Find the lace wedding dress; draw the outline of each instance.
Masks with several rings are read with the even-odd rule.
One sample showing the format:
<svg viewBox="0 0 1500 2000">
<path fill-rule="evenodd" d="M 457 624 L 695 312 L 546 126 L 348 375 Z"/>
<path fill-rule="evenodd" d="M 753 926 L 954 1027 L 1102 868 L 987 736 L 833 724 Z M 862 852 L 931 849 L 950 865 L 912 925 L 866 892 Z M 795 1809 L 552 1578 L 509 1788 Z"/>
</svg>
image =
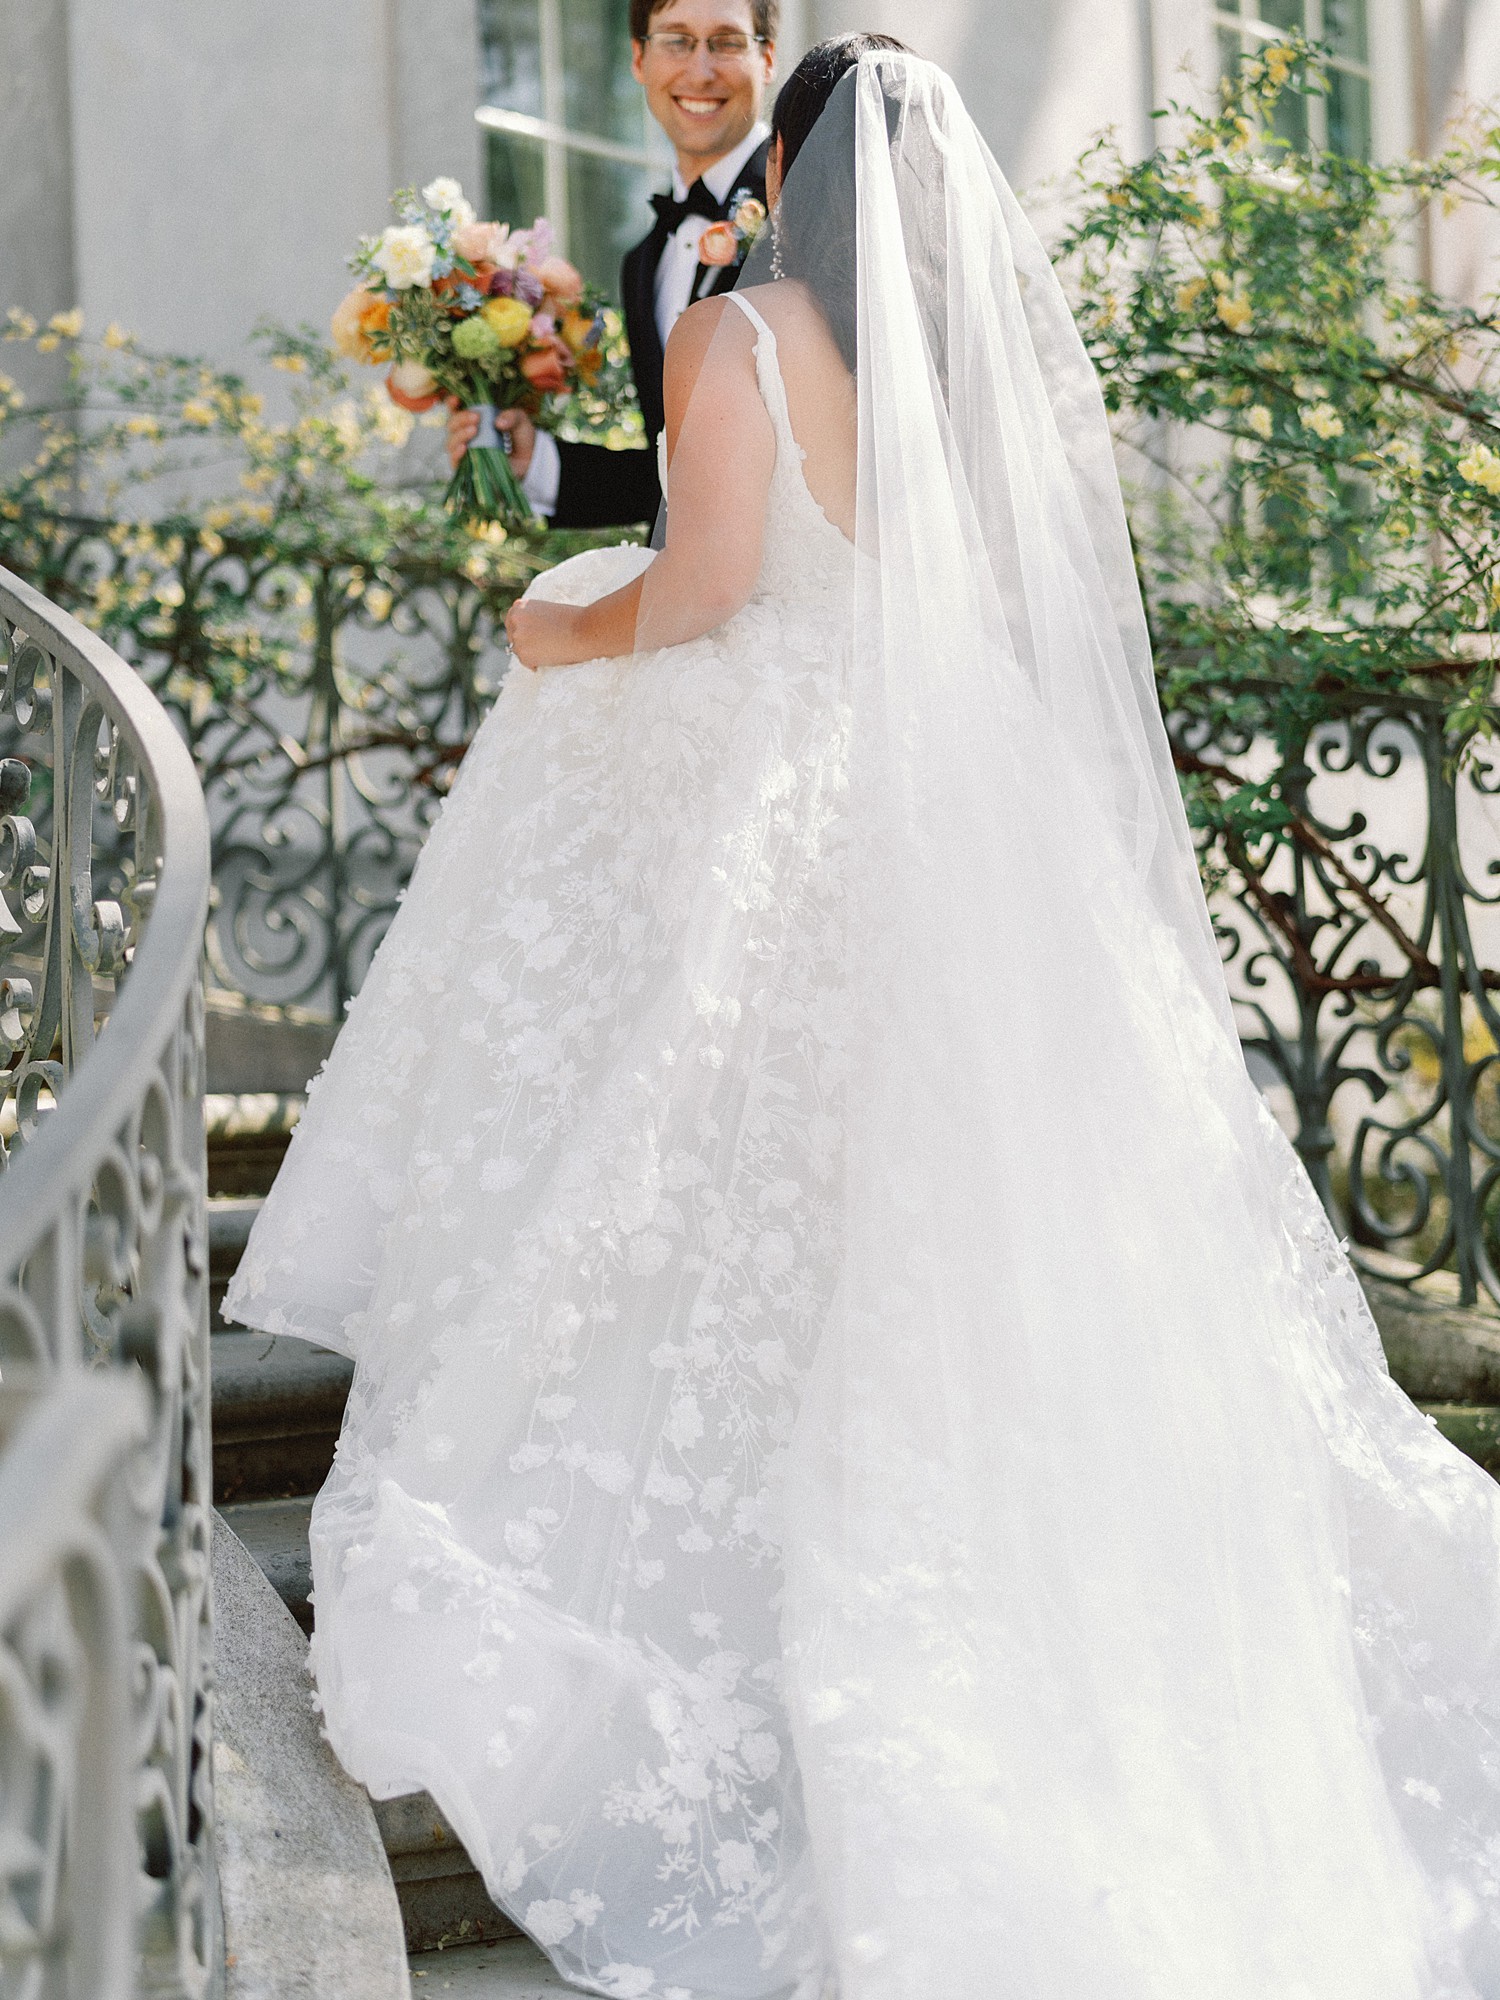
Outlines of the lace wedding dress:
<svg viewBox="0 0 1500 2000">
<path fill-rule="evenodd" d="M 837 1266 L 841 825 L 846 723 L 842 673 L 853 550 L 808 493 L 787 418 L 773 335 L 760 332 L 757 369 L 779 441 L 763 574 L 754 598 L 730 624 L 693 646 L 535 675 L 515 669 L 475 742 L 303 1120 L 227 1300 L 230 1315 L 352 1353 L 358 1368 L 335 1465 L 313 1511 L 314 1664 L 332 1745 L 377 1797 L 427 1787 L 444 1807 L 493 1893 L 570 1972 L 613 1994 L 786 1992 L 818 1960 L 800 1800 L 779 1683 L 777 1483 Z M 590 595 L 634 564 L 633 550 L 553 571 L 550 588 Z"/>
<path fill-rule="evenodd" d="M 228 1297 L 231 1316 L 352 1354 L 356 1376 L 334 1467 L 313 1509 L 314 1669 L 331 1744 L 377 1797 L 430 1789 L 500 1902 L 584 1988 L 674 2000 L 1498 2000 L 1500 1980 L 1500 1494 L 1393 1387 L 1350 1266 L 1241 1063 L 1162 730 L 1102 404 L 1052 273 L 946 77 L 914 59 L 883 53 L 841 84 L 785 184 L 777 245 L 858 345 L 859 500 L 851 543 L 808 491 L 772 329 L 743 295 L 776 448 L 761 578 L 746 607 L 704 640 L 506 680 L 321 1077 Z M 614 587 L 645 555 L 615 550 L 560 567 L 544 587 L 582 599 Z"/>
</svg>

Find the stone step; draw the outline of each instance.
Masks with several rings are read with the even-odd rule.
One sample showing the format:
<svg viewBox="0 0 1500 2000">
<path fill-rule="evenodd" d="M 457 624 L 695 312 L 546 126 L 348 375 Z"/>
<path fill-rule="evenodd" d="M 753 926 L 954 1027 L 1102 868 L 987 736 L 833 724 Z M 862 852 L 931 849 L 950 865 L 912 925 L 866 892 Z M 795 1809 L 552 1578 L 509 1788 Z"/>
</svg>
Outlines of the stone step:
<svg viewBox="0 0 1500 2000">
<path fill-rule="evenodd" d="M 341 1355 L 293 1338 L 241 1331 L 216 1333 L 211 1343 L 214 1490 L 219 1505 L 277 1500 L 314 1493 L 329 1473 L 353 1374 L 353 1363 Z"/>
<path fill-rule="evenodd" d="M 219 1510 L 303 1630 L 312 1633 L 311 1575 L 308 1527 L 312 1505 L 311 1495 L 235 1503 L 221 1506 Z"/>
<path fill-rule="evenodd" d="M 1431 1417 L 1445 1437 L 1496 1479 L 1500 1479 L 1500 1406 L 1480 1406 L 1465 1404 L 1421 1403 L 1420 1407 Z"/>
<path fill-rule="evenodd" d="M 268 1191 L 307 1100 L 301 1091 L 213 1092 L 206 1097 L 208 1188 L 211 1197 L 262 1196 Z"/>
<path fill-rule="evenodd" d="M 263 1205 L 263 1195 L 256 1195 L 211 1197 L 207 1204 L 209 1258 L 210 1324 L 215 1335 L 232 1329 L 222 1318 L 221 1309 L 225 1292 L 247 1244 L 251 1228 Z"/>
<path fill-rule="evenodd" d="M 515 1926 L 493 1905 L 457 1834 L 427 1793 L 374 1803 L 375 1816 L 395 1884 L 409 1952 L 434 1952 L 450 1946 L 518 1936 Z M 312 1630 L 310 1551 L 307 1538 L 312 1499 L 306 1497 L 242 1502 L 219 1510 L 305 1633 Z"/>
<path fill-rule="evenodd" d="M 459 1838 L 429 1795 L 421 1793 L 395 1799 L 374 1801 L 374 1811 L 395 1883 L 410 1952 L 425 1953 L 520 1935 L 513 1923 L 495 1907 Z"/>
<path fill-rule="evenodd" d="M 540 1949 L 521 1936 L 507 1941 L 473 1944 L 412 1955 L 409 1962 L 414 2000 L 428 2000 L 428 1996 L 451 1995 L 453 2000 L 536 2000 L 577 1991 L 562 1980 Z"/>
</svg>

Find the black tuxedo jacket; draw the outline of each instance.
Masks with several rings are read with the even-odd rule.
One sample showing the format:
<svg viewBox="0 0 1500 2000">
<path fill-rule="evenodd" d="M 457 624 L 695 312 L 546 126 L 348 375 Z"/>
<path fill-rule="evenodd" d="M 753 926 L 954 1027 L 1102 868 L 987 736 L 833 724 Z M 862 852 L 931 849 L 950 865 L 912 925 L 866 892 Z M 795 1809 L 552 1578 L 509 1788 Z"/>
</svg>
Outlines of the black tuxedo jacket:
<svg viewBox="0 0 1500 2000">
<path fill-rule="evenodd" d="M 605 447 L 560 441 L 561 479 L 553 525 L 560 528 L 584 528 L 654 523 L 662 499 L 657 473 L 657 441 L 664 424 L 662 347 L 655 319 L 655 283 L 658 266 L 670 233 L 660 218 L 651 232 L 625 256 L 622 271 L 622 305 L 634 379 L 646 429 L 649 449 L 615 451 Z M 694 300 L 731 290 L 739 274 L 738 266 L 698 266 L 691 296 Z M 763 202 L 769 141 L 752 153 L 737 181 Z"/>
</svg>

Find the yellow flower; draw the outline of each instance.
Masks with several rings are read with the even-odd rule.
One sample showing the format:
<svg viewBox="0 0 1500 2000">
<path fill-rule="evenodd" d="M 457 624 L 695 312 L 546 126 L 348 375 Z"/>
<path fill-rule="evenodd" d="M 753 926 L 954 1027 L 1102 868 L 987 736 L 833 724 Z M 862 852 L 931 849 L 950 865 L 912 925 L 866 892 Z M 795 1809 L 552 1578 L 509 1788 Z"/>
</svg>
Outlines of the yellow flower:
<svg viewBox="0 0 1500 2000">
<path fill-rule="evenodd" d="M 1264 51 L 1264 61 L 1266 72 L 1272 85 L 1279 89 L 1285 84 L 1291 71 L 1296 53 L 1286 45 L 1272 45 Z"/>
<path fill-rule="evenodd" d="M 225 546 L 222 536 L 206 524 L 200 529 L 198 537 L 199 547 L 213 559 L 223 554 Z"/>
<path fill-rule="evenodd" d="M 130 345 L 132 336 L 116 322 L 111 321 L 107 326 L 102 337 L 103 344 L 106 348 L 118 350 Z"/>
<path fill-rule="evenodd" d="M 412 414 L 394 404 L 382 390 L 372 390 L 367 399 L 367 410 L 376 433 L 382 442 L 397 450 L 405 445 L 410 437 L 415 420 Z"/>
<path fill-rule="evenodd" d="M 1175 295 L 1175 307 L 1180 312 L 1190 312 L 1207 287 L 1207 280 L 1200 276 L 1192 279 L 1179 286 Z"/>
<path fill-rule="evenodd" d="M 34 318 L 17 307 L 11 307 L 7 313 L 4 337 L 8 339 L 29 339 L 36 333 L 37 323 Z"/>
<path fill-rule="evenodd" d="M 158 581 L 152 593 L 157 603 L 163 607 L 170 609 L 179 607 L 184 602 L 185 594 L 182 583 L 176 576 L 165 576 Z"/>
<path fill-rule="evenodd" d="M 160 435 L 160 426 L 157 419 L 150 415 L 137 415 L 127 419 L 124 427 L 127 434 L 156 440 Z"/>
<path fill-rule="evenodd" d="M 394 601 L 392 592 L 384 586 L 372 585 L 365 594 L 365 607 L 370 616 L 378 622 L 382 622 L 389 616 Z"/>
<path fill-rule="evenodd" d="M 60 336 L 51 332 L 40 335 L 36 342 L 36 348 L 39 353 L 49 353 L 54 351 L 60 346 Z"/>
<path fill-rule="evenodd" d="M 211 427 L 216 421 L 217 413 L 212 403 L 200 398 L 190 398 L 182 406 L 181 415 L 184 422 L 192 426 L 204 428 Z"/>
<path fill-rule="evenodd" d="M 1344 430 L 1344 425 L 1331 403 L 1321 402 L 1299 412 L 1300 420 L 1304 427 L 1312 431 L 1321 439 L 1328 440 L 1341 435 Z"/>
<path fill-rule="evenodd" d="M 1461 478 L 1496 497 L 1500 497 L 1500 454 L 1487 445 L 1480 443 L 1475 445 L 1458 461 L 1457 469 Z"/>
<path fill-rule="evenodd" d="M 1263 439 L 1269 439 L 1272 434 L 1273 422 L 1271 410 L 1263 404 L 1256 404 L 1246 412 L 1247 426 Z"/>
<path fill-rule="evenodd" d="M 1252 310 L 1248 300 L 1243 294 L 1220 291 L 1216 301 L 1217 315 L 1227 328 L 1236 333 L 1243 333 L 1249 328 L 1252 318 Z"/>
<path fill-rule="evenodd" d="M 531 326 L 532 313 L 522 300 L 500 296 L 489 299 L 480 310 L 482 316 L 490 326 L 501 346 L 514 348 L 524 340 Z"/>
<path fill-rule="evenodd" d="M 204 537 L 200 537 L 207 548 L 206 535 L 231 526 L 235 518 L 235 511 L 232 506 L 221 503 L 206 510 L 204 516 Z"/>
<path fill-rule="evenodd" d="M 340 400 L 331 410 L 330 419 L 337 441 L 344 450 L 351 453 L 357 451 L 361 442 L 361 429 L 357 410 L 352 400 L 346 398 Z"/>
<path fill-rule="evenodd" d="M 306 371 L 306 363 L 304 357 L 299 354 L 276 354 L 272 358 L 272 366 L 284 372 L 299 374 Z"/>
<path fill-rule="evenodd" d="M 84 324 L 84 316 L 81 308 L 76 307 L 67 311 L 54 314 L 48 322 L 49 330 L 65 338 L 75 339 L 81 334 Z"/>
</svg>

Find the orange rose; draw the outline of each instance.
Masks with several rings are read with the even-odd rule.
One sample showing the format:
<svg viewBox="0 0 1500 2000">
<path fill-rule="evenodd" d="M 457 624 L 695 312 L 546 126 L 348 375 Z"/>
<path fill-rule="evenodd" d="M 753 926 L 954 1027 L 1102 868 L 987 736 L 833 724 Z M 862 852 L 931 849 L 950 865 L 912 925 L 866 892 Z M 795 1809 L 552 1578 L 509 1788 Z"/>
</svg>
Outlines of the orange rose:
<svg viewBox="0 0 1500 2000">
<path fill-rule="evenodd" d="M 440 400 L 440 391 L 436 380 L 422 364 L 415 362 L 397 364 L 387 378 L 387 390 L 392 400 L 400 407 L 418 414 L 432 407 Z"/>
<path fill-rule="evenodd" d="M 342 300 L 332 316 L 331 333 L 335 350 L 345 358 L 366 363 L 389 359 L 389 344 L 381 338 L 390 323 L 391 303 L 361 286 L 354 289 Z"/>
<path fill-rule="evenodd" d="M 719 221 L 708 224 L 699 240 L 698 255 L 701 263 L 712 266 L 726 267 L 735 263 L 739 255 L 740 243 L 736 231 L 729 222 Z"/>
<path fill-rule="evenodd" d="M 567 388 L 568 377 L 563 358 L 557 347 L 550 343 L 546 347 L 530 351 L 520 357 L 520 370 L 529 383 L 542 394 L 554 393 Z"/>
</svg>

